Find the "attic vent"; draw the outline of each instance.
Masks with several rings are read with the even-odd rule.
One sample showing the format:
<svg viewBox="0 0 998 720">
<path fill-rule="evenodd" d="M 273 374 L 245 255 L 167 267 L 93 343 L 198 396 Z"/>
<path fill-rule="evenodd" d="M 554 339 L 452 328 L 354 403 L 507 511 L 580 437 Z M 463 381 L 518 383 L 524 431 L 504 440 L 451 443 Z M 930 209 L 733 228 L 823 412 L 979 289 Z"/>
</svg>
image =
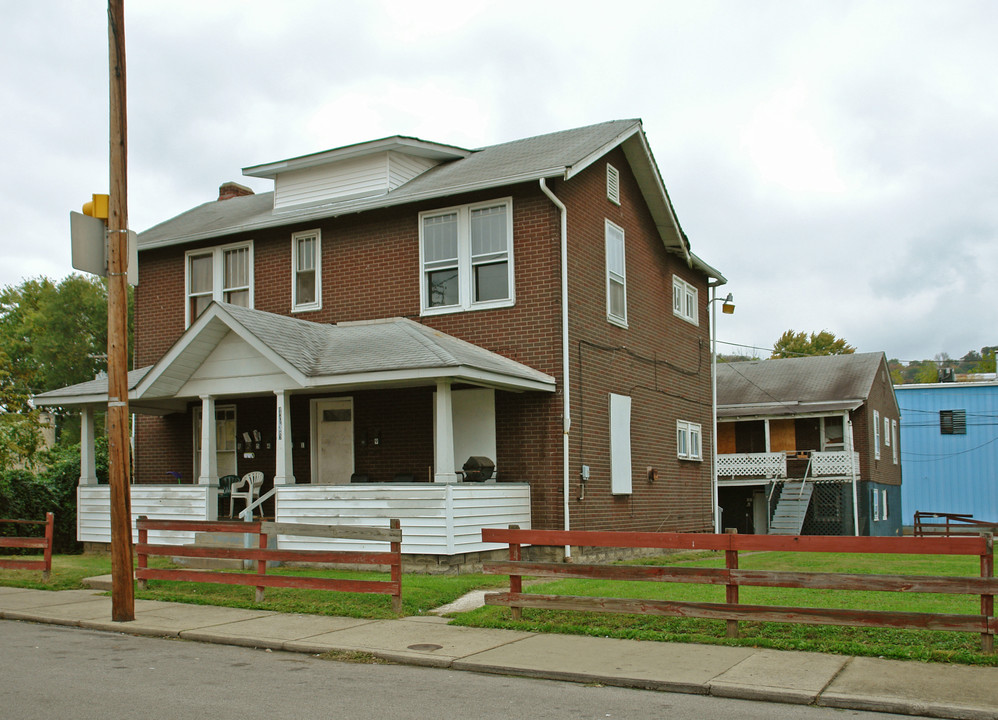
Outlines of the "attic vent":
<svg viewBox="0 0 998 720">
<path fill-rule="evenodd" d="M 966 410 L 942 410 L 939 412 L 940 418 L 940 430 L 941 434 L 951 435 L 956 434 L 966 434 Z"/>
<path fill-rule="evenodd" d="M 618 205 L 620 204 L 619 171 L 613 166 L 607 163 L 607 196 L 609 200 Z"/>
</svg>

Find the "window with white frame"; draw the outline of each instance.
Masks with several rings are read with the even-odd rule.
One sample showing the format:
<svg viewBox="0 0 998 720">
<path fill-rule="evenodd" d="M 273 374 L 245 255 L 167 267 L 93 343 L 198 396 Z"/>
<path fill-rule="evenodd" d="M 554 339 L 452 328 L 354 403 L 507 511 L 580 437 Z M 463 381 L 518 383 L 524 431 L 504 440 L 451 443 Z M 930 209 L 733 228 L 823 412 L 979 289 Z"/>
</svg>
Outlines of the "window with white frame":
<svg viewBox="0 0 998 720">
<path fill-rule="evenodd" d="M 696 287 L 674 275 L 673 278 L 673 310 L 674 314 L 695 325 L 699 325 L 698 302 L 698 291 Z"/>
<path fill-rule="evenodd" d="M 514 301 L 512 215 L 512 199 L 506 199 L 436 211 L 420 213 L 421 293 L 423 313 L 450 312 L 512 305 Z"/>
<path fill-rule="evenodd" d="M 879 502 L 880 494 L 877 489 L 872 489 L 872 520 L 876 521 L 880 519 L 879 514 Z"/>
<path fill-rule="evenodd" d="M 619 171 L 613 166 L 607 163 L 607 198 L 616 205 L 620 205 L 620 196 Z"/>
<path fill-rule="evenodd" d="M 190 325 L 208 306 L 213 300 L 246 307 L 253 307 L 253 246 L 251 242 L 190 251 L 186 253 L 186 324 Z"/>
<path fill-rule="evenodd" d="M 626 299 L 626 271 L 625 267 L 624 230 L 607 219 L 605 225 L 605 233 L 607 280 L 607 316 L 610 321 L 619 325 L 626 326 L 627 322 Z"/>
<path fill-rule="evenodd" d="M 292 297 L 292 311 L 316 310 L 321 308 L 321 231 L 317 229 L 292 234 L 293 274 Z"/>
<path fill-rule="evenodd" d="M 899 449 L 898 448 L 897 421 L 893 419 L 891 421 L 892 451 L 892 460 L 893 464 L 898 464 Z"/>
<path fill-rule="evenodd" d="M 874 459 L 879 460 L 881 456 L 880 445 L 880 418 L 879 411 L 875 410 L 873 412 L 874 447 Z"/>
<path fill-rule="evenodd" d="M 628 494 L 632 493 L 631 440 L 630 436 L 631 420 L 631 398 L 627 396 L 609 394 L 610 435 L 611 493 L 615 495 Z"/>
<path fill-rule="evenodd" d="M 885 416 L 883 419 L 884 426 L 883 430 L 884 436 L 884 444 L 887 448 L 891 446 L 890 423 L 890 419 Z"/>
<path fill-rule="evenodd" d="M 680 459 L 691 460 L 702 460 L 702 429 L 700 424 L 682 420 L 677 420 L 677 454 Z"/>
</svg>

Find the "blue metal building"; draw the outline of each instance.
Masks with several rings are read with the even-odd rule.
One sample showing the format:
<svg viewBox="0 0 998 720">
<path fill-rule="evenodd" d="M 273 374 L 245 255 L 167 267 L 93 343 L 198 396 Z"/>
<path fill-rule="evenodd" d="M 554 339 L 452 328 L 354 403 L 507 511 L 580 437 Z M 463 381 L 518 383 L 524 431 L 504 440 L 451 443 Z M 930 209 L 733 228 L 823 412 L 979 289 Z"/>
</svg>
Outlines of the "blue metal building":
<svg viewBox="0 0 998 720">
<path fill-rule="evenodd" d="M 981 382 L 953 382 L 930 384 L 896 385 L 895 390 L 901 413 L 900 429 L 903 482 L 902 489 L 903 521 L 906 526 L 912 525 L 915 511 L 969 514 L 982 521 L 998 522 L 998 381 Z"/>
</svg>

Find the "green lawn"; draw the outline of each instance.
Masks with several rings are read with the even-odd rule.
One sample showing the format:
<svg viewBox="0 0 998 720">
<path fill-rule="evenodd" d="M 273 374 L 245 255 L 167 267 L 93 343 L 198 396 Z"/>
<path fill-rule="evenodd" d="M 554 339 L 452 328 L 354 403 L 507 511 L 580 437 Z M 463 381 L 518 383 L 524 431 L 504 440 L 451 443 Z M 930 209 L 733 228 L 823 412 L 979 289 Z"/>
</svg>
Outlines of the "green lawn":
<svg viewBox="0 0 998 720">
<path fill-rule="evenodd" d="M 998 656 L 981 653 L 979 634 L 965 633 L 751 622 L 740 622 L 740 638 L 727 639 L 725 621 L 532 609 L 523 609 L 521 621 L 513 621 L 509 608 L 487 607 L 461 615 L 454 623 L 469 626 L 499 628 L 648 640 L 763 647 L 998 666 Z M 980 576 L 977 557 L 935 556 L 903 556 L 800 553 L 746 553 L 740 555 L 740 568 L 810 572 L 835 572 L 883 574 Z M 806 607 L 848 608 L 964 614 L 977 614 L 980 610 L 980 597 L 917 593 L 841 591 L 742 587 L 739 595 L 741 603 Z M 532 581 L 526 590 L 531 593 L 724 603 L 724 586 L 669 583 L 585 580 Z M 632 564 L 683 565 L 701 567 L 724 567 L 723 554 L 698 553 L 643 560 Z"/>
<path fill-rule="evenodd" d="M 136 589 L 136 598 L 247 608 L 260 608 L 281 612 L 368 618 L 393 618 L 390 596 L 383 595 L 275 588 L 266 588 L 264 603 L 255 603 L 255 587 L 219 584 L 150 580 L 148 590 Z M 474 589 L 505 586 L 508 580 L 504 577 L 474 574 L 440 576 L 404 574 L 402 581 L 402 609 L 404 615 L 418 615 L 450 602 Z M 53 557 L 52 573 L 48 581 L 42 581 L 40 571 L 0 569 L 0 585 L 52 590 L 78 589 L 84 578 L 111 573 L 110 555 L 58 555 Z M 388 580 L 391 576 L 387 573 L 285 568 L 268 569 L 268 574 L 300 575 L 313 577 Z M 150 567 L 176 567 L 165 558 L 150 557 Z"/>
</svg>

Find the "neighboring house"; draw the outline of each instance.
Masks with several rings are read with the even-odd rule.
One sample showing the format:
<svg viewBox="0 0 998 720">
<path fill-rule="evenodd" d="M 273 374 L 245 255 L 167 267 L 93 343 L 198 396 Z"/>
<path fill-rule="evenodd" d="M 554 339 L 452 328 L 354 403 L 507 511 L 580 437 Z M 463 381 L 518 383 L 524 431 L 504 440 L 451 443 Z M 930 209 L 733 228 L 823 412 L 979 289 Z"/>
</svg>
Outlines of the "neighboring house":
<svg viewBox="0 0 998 720">
<path fill-rule="evenodd" d="M 717 463 L 719 503 L 722 509 L 722 525 L 744 534 L 899 535 L 901 527 L 901 482 L 899 412 L 883 353 L 860 353 L 718 364 L 717 369 L 718 454 Z"/>
<path fill-rule="evenodd" d="M 725 279 L 689 251 L 639 120 L 621 120 L 472 150 L 397 136 L 244 169 L 244 175 L 273 179 L 275 191 L 256 195 L 234 182 L 221 186 L 220 197 L 141 233 L 135 308 L 135 370 L 130 377 L 130 409 L 136 413 L 132 513 L 214 518 L 219 476 L 264 471 L 265 513 L 284 522 L 385 522 L 390 516 L 402 519 L 406 553 L 453 556 L 493 549 L 480 543 L 483 526 L 694 532 L 711 530 L 711 398 L 708 293 Z M 80 539 L 107 540 L 106 488 L 95 485 L 85 442 L 80 509 Z M 81 407 L 90 437 L 92 409 L 106 403 L 106 380 L 43 394 L 38 403 Z M 461 469 L 471 456 L 495 462 L 495 476 L 487 483 L 468 482 Z"/>
<path fill-rule="evenodd" d="M 905 449 L 901 457 L 905 481 L 903 488 L 904 525 L 913 525 L 915 511 L 973 515 L 978 520 L 998 522 L 998 385 L 993 376 L 987 381 L 897 385 L 895 390 L 901 409 L 901 435 Z"/>
</svg>

